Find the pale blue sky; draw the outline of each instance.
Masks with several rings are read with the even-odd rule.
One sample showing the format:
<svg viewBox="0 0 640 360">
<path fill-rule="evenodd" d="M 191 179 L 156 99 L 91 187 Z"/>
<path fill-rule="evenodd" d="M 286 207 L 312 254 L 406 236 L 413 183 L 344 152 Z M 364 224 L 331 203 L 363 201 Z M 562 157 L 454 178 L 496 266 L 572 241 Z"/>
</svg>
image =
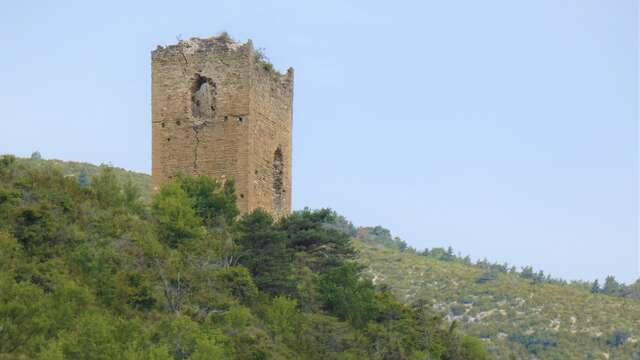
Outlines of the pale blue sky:
<svg viewBox="0 0 640 360">
<path fill-rule="evenodd" d="M 47 158 L 107 163 L 143 172 L 150 172 L 150 51 L 160 44 L 175 43 L 176 37 L 209 36 L 225 30 L 242 42 L 251 37 L 279 69 L 296 68 L 294 115 L 294 207 L 332 207 L 359 225 L 384 225 L 415 247 L 450 246 L 471 257 L 534 267 L 564 278 L 592 279 L 610 274 L 628 282 L 638 276 L 638 2 L 633 0 L 441 1 L 323 1 L 14 1 L 3 3 L 0 15 L 0 152 L 26 156 L 38 149 Z"/>
</svg>

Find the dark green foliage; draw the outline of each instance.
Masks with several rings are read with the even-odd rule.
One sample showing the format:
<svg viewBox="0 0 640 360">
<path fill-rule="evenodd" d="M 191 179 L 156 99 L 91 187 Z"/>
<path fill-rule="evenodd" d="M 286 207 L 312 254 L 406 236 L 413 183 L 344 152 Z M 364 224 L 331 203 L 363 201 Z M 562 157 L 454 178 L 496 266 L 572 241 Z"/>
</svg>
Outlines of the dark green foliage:
<svg viewBox="0 0 640 360">
<path fill-rule="evenodd" d="M 594 282 L 591 289 L 592 293 L 600 293 L 608 295 L 640 300 L 640 278 L 633 283 L 629 285 L 624 284 L 617 281 L 614 276 L 607 276 L 604 285 L 600 288 L 597 278 Z"/>
<path fill-rule="evenodd" d="M 240 213 L 236 204 L 235 183 L 232 179 L 227 181 L 221 186 L 217 181 L 205 176 L 188 177 L 178 173 L 177 181 L 193 202 L 193 206 L 198 216 L 202 219 L 204 223 L 210 226 L 225 224 L 231 224 Z"/>
<path fill-rule="evenodd" d="M 524 267 L 523 267 L 521 272 L 520 273 L 520 277 L 524 279 L 533 279 L 535 276 L 535 274 L 532 267 L 530 266 L 526 266 Z"/>
<path fill-rule="evenodd" d="M 103 207 L 116 207 L 121 205 L 124 200 L 122 189 L 118 181 L 112 168 L 106 167 L 98 176 L 94 177 L 91 183 L 91 188 L 94 193 L 99 205 Z"/>
<path fill-rule="evenodd" d="M 606 343 L 611 347 L 617 347 L 621 345 L 630 337 L 630 333 L 627 331 L 620 330 L 616 330 L 607 338 Z"/>
<path fill-rule="evenodd" d="M 147 278 L 138 273 L 129 273 L 123 272 L 118 274 L 119 290 L 123 293 L 126 303 L 134 309 L 145 311 L 151 310 L 157 301 L 154 296 L 151 284 Z"/>
<path fill-rule="evenodd" d="M 633 283 L 629 285 L 624 287 L 622 291 L 623 292 L 623 296 L 629 298 L 637 300 L 640 300 L 640 278 Z"/>
<path fill-rule="evenodd" d="M 133 347 L 148 350 L 153 346 L 149 342 L 139 341 L 139 334 L 143 332 L 142 324 L 136 321 L 125 321 L 100 312 L 91 311 L 80 315 L 70 328 L 61 332 L 56 340 L 50 341 L 39 357 L 43 359 L 71 359 L 104 360 L 120 358 Z M 159 358 L 169 359 L 165 351 L 164 356 Z M 157 355 L 157 350 L 150 350 Z"/>
<path fill-rule="evenodd" d="M 611 295 L 618 295 L 621 289 L 620 285 L 616 280 L 614 276 L 607 276 L 604 284 L 601 291 L 603 293 Z"/>
<path fill-rule="evenodd" d="M 491 358 L 488 353 L 479 339 L 472 337 L 468 336 L 464 336 L 462 339 L 460 351 L 463 359 L 476 360 L 488 360 Z"/>
<path fill-rule="evenodd" d="M 331 268 L 341 266 L 344 261 L 353 259 L 356 253 L 352 246 L 348 235 L 328 225 L 334 223 L 336 214 L 328 209 L 324 209 L 317 211 L 306 210 L 294 212 L 292 215 L 281 220 L 277 228 L 285 233 L 288 239 L 288 246 L 293 252 L 306 254 L 305 260 L 306 264 L 313 272 L 323 272 Z"/>
<path fill-rule="evenodd" d="M 272 302 L 265 312 L 265 321 L 272 334 L 275 341 L 278 337 L 283 341 L 295 341 L 295 337 L 299 329 L 301 315 L 297 312 L 297 304 L 295 300 L 289 299 L 278 295 Z"/>
<path fill-rule="evenodd" d="M 452 315 L 457 316 L 463 315 L 465 313 L 466 309 L 466 307 L 460 304 L 455 304 L 451 306 L 451 311 Z"/>
<path fill-rule="evenodd" d="M 428 256 L 439 260 L 446 261 L 455 261 L 460 259 L 454 254 L 452 247 L 448 247 L 447 249 L 441 248 L 434 248 L 430 250 L 426 249 L 422 252 L 423 256 Z"/>
<path fill-rule="evenodd" d="M 363 241 L 375 244 L 379 244 L 385 247 L 392 249 L 396 249 L 401 251 L 405 251 L 408 247 L 407 243 L 398 237 L 393 237 L 389 229 L 379 226 L 373 227 L 361 227 L 357 229 L 357 237 L 363 240 Z"/>
<path fill-rule="evenodd" d="M 258 290 L 250 273 L 245 267 L 239 266 L 235 266 L 221 270 L 217 275 L 217 277 L 223 287 L 227 288 L 233 297 L 237 299 L 244 304 L 249 305 L 255 302 L 258 296 Z"/>
<path fill-rule="evenodd" d="M 15 220 L 14 235 L 25 251 L 32 255 L 47 255 L 50 249 L 59 243 L 58 239 L 54 238 L 56 231 L 57 224 L 52 217 L 47 206 L 29 206 L 21 209 L 16 212 Z"/>
<path fill-rule="evenodd" d="M 168 344 L 169 353 L 176 359 L 221 359 L 230 358 L 231 350 L 227 348 L 226 344 L 228 340 L 219 330 L 211 329 L 202 326 L 188 317 L 181 315 L 165 319 L 158 327 L 158 335 L 160 342 Z"/>
<path fill-rule="evenodd" d="M 466 354 L 480 354 L 481 349 L 425 308 L 415 309 L 399 303 L 387 290 L 376 290 L 371 282 L 362 277 L 361 268 L 352 262 L 355 253 L 345 229 L 349 221 L 328 210 L 300 212 L 275 223 L 269 214 L 258 210 L 238 220 L 232 181 L 221 187 L 209 179 L 180 177 L 162 187 L 148 206 L 131 179 L 121 179 L 117 170 L 103 167 L 101 173 L 91 173 L 91 182 L 84 183 L 39 159 L 20 161 L 8 156 L 0 158 L 0 359 L 137 359 L 371 359 L 470 359 Z"/>
<path fill-rule="evenodd" d="M 539 335 L 535 334 L 528 335 L 524 334 L 513 334 L 509 335 L 509 340 L 520 343 L 526 348 L 528 352 L 535 355 L 540 354 L 548 348 L 557 346 L 557 341 L 552 335 L 545 333 Z"/>
<path fill-rule="evenodd" d="M 372 319 L 376 316 L 376 307 L 374 299 L 375 292 L 373 284 L 368 280 L 360 279 L 360 268 L 354 263 L 348 262 L 338 267 L 330 269 L 325 275 L 320 278 L 319 285 L 319 290 L 321 298 L 327 310 L 338 317 L 343 320 L 347 320 L 356 327 L 363 327 Z"/>
<path fill-rule="evenodd" d="M 282 294 L 289 293 L 293 290 L 291 262 L 292 258 L 287 246 L 287 239 L 285 233 L 274 228 L 272 216 L 264 210 L 259 209 L 241 218 L 238 224 L 240 235 L 237 242 L 240 247 L 240 263 L 249 269 L 255 280 L 256 284 L 260 290 L 272 294 Z"/>
<path fill-rule="evenodd" d="M 495 271 L 490 270 L 483 272 L 483 273 L 475 279 L 476 283 L 481 284 L 489 282 L 494 280 L 497 278 L 497 274 Z"/>
<path fill-rule="evenodd" d="M 347 219 L 343 216 L 338 214 L 334 211 L 332 211 L 332 221 L 324 226 L 343 232 L 351 237 L 355 237 L 357 234 L 357 230 L 353 223 Z"/>
<path fill-rule="evenodd" d="M 183 189 L 176 183 L 169 183 L 161 189 L 158 195 L 154 198 L 152 206 L 152 213 L 156 219 L 158 236 L 160 241 L 172 248 L 176 248 L 181 245 L 202 235 L 201 224 L 201 219 L 197 216 L 193 206 L 193 201 Z"/>
</svg>

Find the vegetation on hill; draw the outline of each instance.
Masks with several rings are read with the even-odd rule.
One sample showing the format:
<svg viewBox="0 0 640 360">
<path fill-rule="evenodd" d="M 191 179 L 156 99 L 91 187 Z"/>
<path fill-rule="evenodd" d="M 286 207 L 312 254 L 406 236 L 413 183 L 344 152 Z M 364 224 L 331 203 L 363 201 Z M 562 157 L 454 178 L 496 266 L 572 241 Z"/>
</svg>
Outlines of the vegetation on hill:
<svg viewBox="0 0 640 360">
<path fill-rule="evenodd" d="M 365 245 L 382 246 L 386 248 L 419 255 L 446 262 L 456 262 L 483 270 L 483 274 L 476 281 L 483 282 L 495 279 L 499 273 L 515 275 L 525 280 L 539 284 L 544 283 L 570 286 L 577 289 L 590 291 L 595 294 L 602 294 L 640 300 L 640 278 L 630 285 L 618 282 L 615 277 L 610 275 L 605 278 L 605 282 L 601 286 L 597 279 L 592 282 L 577 280 L 568 281 L 552 277 L 541 270 L 536 271 L 530 266 L 525 266 L 518 270 L 515 266 L 507 264 L 492 263 L 485 259 L 478 260 L 474 264 L 469 256 L 456 255 L 452 247 L 446 249 L 437 247 L 418 251 L 410 246 L 400 238 L 391 236 L 391 231 L 380 226 L 370 227 L 356 227 L 347 222 L 340 226 L 341 230 L 361 240 Z M 343 217 L 342 222 L 347 221 Z"/>
<path fill-rule="evenodd" d="M 104 168 L 111 168 L 112 172 L 120 184 L 130 184 L 139 189 L 141 200 L 147 203 L 151 201 L 151 178 L 149 175 L 135 172 L 104 164 L 99 166 L 82 162 L 66 161 L 51 159 L 44 160 L 39 152 L 34 152 L 30 158 L 16 158 L 16 161 L 20 164 L 30 168 L 41 169 L 51 169 L 60 172 L 64 176 L 74 178 L 81 186 L 88 186 L 92 178 L 100 174 Z"/>
<path fill-rule="evenodd" d="M 87 179 L 63 169 L 67 164 L 45 162 L 41 159 L 19 160 L 7 155 L 0 158 L 0 359 L 449 359 L 488 359 L 481 340 L 463 334 L 425 304 L 405 305 L 396 300 L 389 290 L 362 276 L 367 270 L 357 262 L 352 237 L 336 228 L 341 221 L 330 210 L 300 211 L 278 221 L 262 210 L 238 217 L 233 182 L 219 184 L 205 177 L 179 177 L 162 187 L 149 203 L 143 202 L 134 180 L 118 181 L 125 174 L 105 166 L 96 174 L 83 166 Z"/>
<path fill-rule="evenodd" d="M 498 359 L 640 359 L 640 302 L 632 296 L 622 297 L 623 293 L 636 295 L 639 282 L 630 285 L 618 284 L 611 276 L 599 291 L 592 291 L 592 283 L 569 283 L 549 277 L 528 267 L 517 272 L 513 267 L 481 261 L 473 263 L 467 258 L 456 256 L 451 249 L 433 249 L 421 252 L 399 245 L 401 240 L 393 238 L 381 230 L 375 231 L 376 237 L 359 229 L 361 235 L 356 243 L 360 259 L 376 284 L 389 283 L 400 300 L 406 303 L 425 303 L 441 313 L 449 321 L 454 321 L 468 333 L 482 338 L 491 353 Z"/>
<path fill-rule="evenodd" d="M 351 242 L 358 251 L 355 259 L 368 267 L 362 270 L 380 288 L 391 290 L 402 303 L 416 306 L 431 316 L 430 326 L 459 328 L 481 339 L 493 356 L 499 359 L 607 359 L 640 359 L 640 281 L 630 285 L 620 284 L 611 276 L 602 284 L 562 281 L 526 266 L 520 269 L 504 264 L 493 264 L 485 260 L 475 262 L 454 253 L 453 249 L 436 248 L 418 251 L 380 226 L 358 228 L 342 216 L 327 214 L 323 228 L 341 232 L 356 239 Z M 266 232 L 256 238 L 270 240 L 262 253 L 259 247 L 242 249 L 243 267 L 229 266 L 235 270 L 216 277 L 216 283 L 233 289 L 228 297 L 235 305 L 228 307 L 213 307 L 210 311 L 218 321 L 215 326 L 228 339 L 259 337 L 269 349 L 282 347 L 283 335 L 276 340 L 265 316 L 265 307 L 278 296 L 277 289 L 285 289 L 294 282 L 279 282 L 286 274 L 296 280 L 294 290 L 287 289 L 285 297 L 279 300 L 295 301 L 296 322 L 322 332 L 313 336 L 325 346 L 345 346 L 369 333 L 338 319 L 337 315 L 351 313 L 350 304 L 321 296 L 320 289 L 332 289 L 330 282 L 321 283 L 314 272 L 317 266 L 308 262 L 304 241 L 296 246 L 295 255 L 278 249 L 288 242 L 280 237 L 283 226 L 257 227 L 261 220 L 254 217 L 254 229 Z M 132 261 L 145 255 L 128 243 L 141 236 L 159 238 L 158 226 L 161 219 L 152 213 L 151 197 L 149 176 L 111 167 L 110 172 L 126 190 L 130 182 L 141 189 L 142 200 L 136 203 L 143 213 L 133 216 L 136 222 L 130 222 L 114 240 L 101 240 L 92 257 L 105 257 L 105 245 L 114 255 L 112 260 Z M 68 181 L 78 183 L 91 197 L 92 179 L 100 176 L 107 167 L 81 163 L 44 160 L 37 156 L 33 159 L 17 159 L 15 166 L 38 173 L 60 173 Z M 153 310 L 134 317 L 149 334 L 156 334 L 152 343 L 168 347 L 157 335 L 158 326 L 170 316 L 164 308 L 169 302 L 163 299 L 173 293 L 158 295 L 157 283 L 143 283 L 154 296 Z M 241 243 L 251 243 L 251 237 L 229 234 L 223 230 L 212 244 L 214 251 L 227 254 L 215 259 L 220 264 L 239 264 Z M 16 238 L 5 228 L 0 233 L 0 271 L 5 272 L 5 242 Z M 97 212 L 91 216 L 106 219 L 114 215 L 86 199 L 81 202 L 86 211 Z M 291 268 L 279 268 L 280 275 L 270 280 L 269 273 L 260 270 L 264 260 L 274 270 L 279 262 L 293 264 Z M 218 328 L 226 322 L 252 324 L 229 335 L 228 330 Z M 122 321 L 122 314 L 93 303 L 87 309 L 98 309 Z M 46 335 L 35 335 L 33 340 L 60 338 L 60 330 L 48 329 Z M 91 274 L 101 274 L 100 266 L 113 267 L 117 265 L 104 259 L 92 266 Z M 209 218 L 202 201 L 196 207 L 200 218 Z M 190 304 L 180 311 L 192 321 Z M 99 294 L 98 300 L 107 295 L 109 287 L 101 286 Z M 64 275 L 77 283 L 76 269 Z M 88 291 L 97 291 L 96 285 L 76 285 Z M 58 273 L 69 266 L 62 268 L 50 266 L 49 274 Z M 57 265 L 68 261 L 66 257 L 50 259 Z M 91 220 L 92 227 L 108 227 L 99 221 Z M 183 260 L 176 256 L 168 262 L 176 266 Z M 363 322 L 356 311 L 350 322 Z M 317 212 L 306 210 L 299 214 L 319 216 Z M 261 299 L 250 303 L 238 300 L 243 298 Z M 97 275 L 85 275 L 99 285 Z M 131 236 L 132 227 L 138 227 L 139 235 Z M 293 222 L 285 228 L 287 233 L 294 231 Z M 0 330 L 0 344 L 9 339 L 4 336 Z M 322 356 L 340 358 L 336 354 L 328 355 L 323 349 Z M 69 334 L 69 319 L 66 325 L 59 324 Z M 203 323 L 197 320 L 193 326 L 202 329 Z M 41 324 L 47 316 L 36 314 Z M 244 269 L 253 269 L 249 280 Z M 133 215 L 119 215 L 124 222 Z M 76 229 L 89 220 L 74 223 Z M 141 294 L 138 307 L 146 302 Z M 337 332 L 336 338 L 327 336 L 330 332 Z M 309 329 L 297 327 L 294 333 Z M 172 272 L 162 276 L 176 275 L 174 266 Z M 107 223 L 122 223 L 111 218 Z M 135 255 L 126 255 L 129 251 L 140 252 Z M 237 223 L 233 228 L 250 225 Z M 364 301 L 362 310 L 371 305 Z M 116 283 L 123 282 L 121 273 Z M 252 290 L 257 283 L 261 290 Z M 30 263 L 21 258 L 20 263 Z M 108 321 L 113 326 L 120 323 Z M 40 264 L 40 271 L 47 269 Z M 293 351 L 285 344 L 286 351 Z M 361 291 L 367 293 L 367 285 Z"/>
</svg>

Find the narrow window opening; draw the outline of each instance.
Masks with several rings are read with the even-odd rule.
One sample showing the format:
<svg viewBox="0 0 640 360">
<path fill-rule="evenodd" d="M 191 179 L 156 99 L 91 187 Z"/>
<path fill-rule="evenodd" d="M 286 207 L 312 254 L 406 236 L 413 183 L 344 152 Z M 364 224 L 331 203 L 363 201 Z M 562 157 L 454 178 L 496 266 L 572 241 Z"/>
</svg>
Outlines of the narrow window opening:
<svg viewBox="0 0 640 360">
<path fill-rule="evenodd" d="M 273 170 L 273 204 L 274 210 L 278 213 L 282 212 L 284 205 L 284 162 L 282 150 L 279 148 L 277 148 L 274 153 Z"/>
</svg>

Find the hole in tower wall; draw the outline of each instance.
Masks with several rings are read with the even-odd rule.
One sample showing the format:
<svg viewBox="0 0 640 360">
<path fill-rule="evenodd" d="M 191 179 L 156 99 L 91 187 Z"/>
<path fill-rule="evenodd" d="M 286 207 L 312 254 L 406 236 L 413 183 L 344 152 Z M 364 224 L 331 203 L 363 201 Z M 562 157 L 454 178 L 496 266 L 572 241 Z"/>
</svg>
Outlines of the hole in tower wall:
<svg viewBox="0 0 640 360">
<path fill-rule="evenodd" d="M 191 88 L 191 110 L 194 117 L 202 119 L 212 119 L 215 114 L 217 89 L 216 91 L 216 84 L 209 78 L 196 73 Z"/>
<path fill-rule="evenodd" d="M 273 169 L 273 203 L 274 211 L 278 212 L 282 212 L 284 205 L 284 163 L 282 151 L 280 148 L 277 148 L 274 154 Z"/>
</svg>

